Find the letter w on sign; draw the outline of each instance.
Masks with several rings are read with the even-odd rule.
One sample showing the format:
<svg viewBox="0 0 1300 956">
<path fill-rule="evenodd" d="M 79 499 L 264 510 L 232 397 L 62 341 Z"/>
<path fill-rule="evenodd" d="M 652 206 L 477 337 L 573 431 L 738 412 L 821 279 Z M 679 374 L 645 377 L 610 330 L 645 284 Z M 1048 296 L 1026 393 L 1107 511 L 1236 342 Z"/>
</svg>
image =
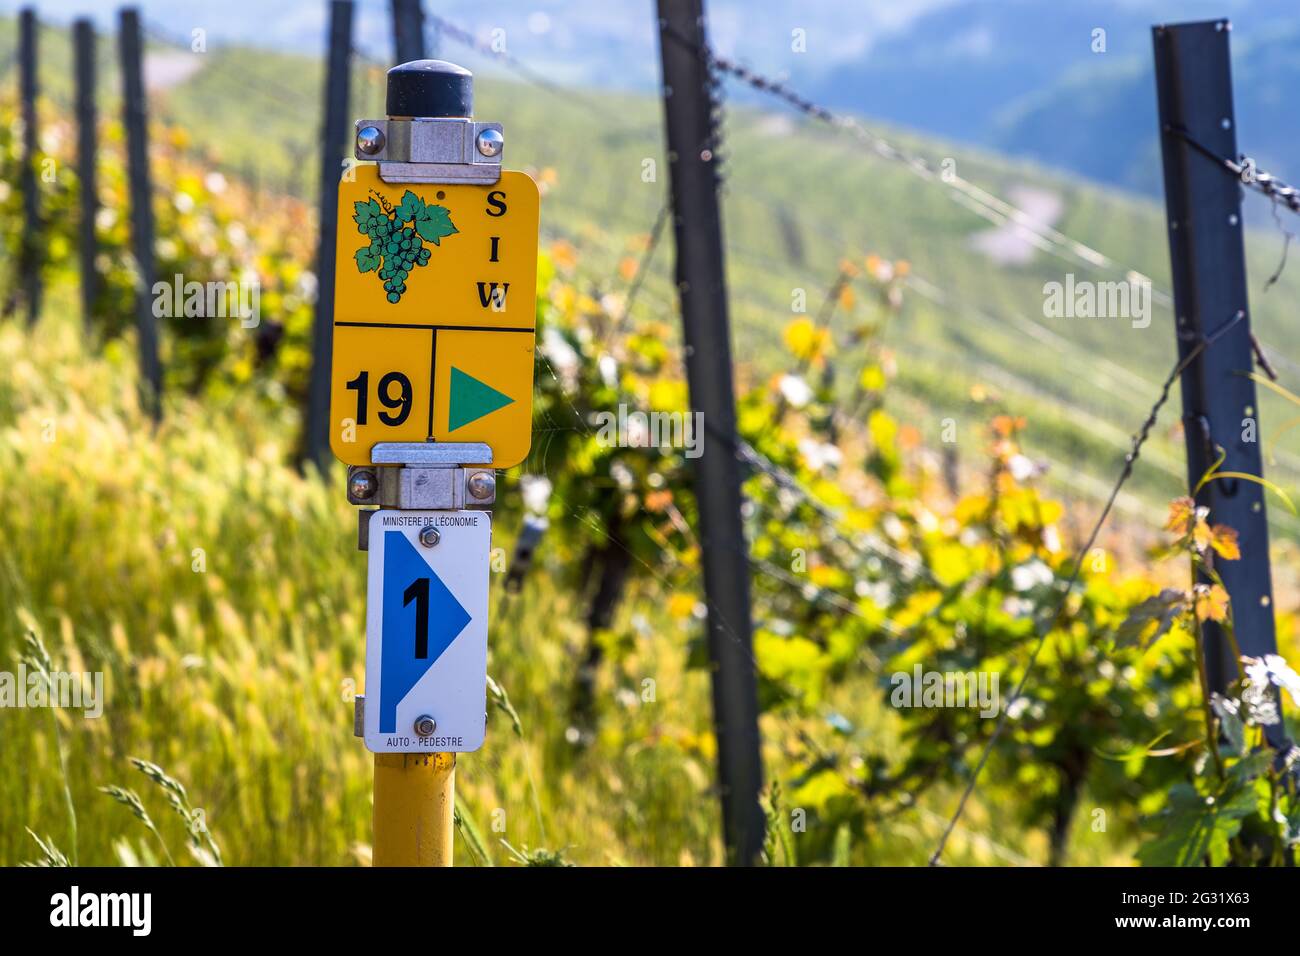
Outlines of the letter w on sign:
<svg viewBox="0 0 1300 956">
<path fill-rule="evenodd" d="M 494 311 L 504 311 L 509 282 L 501 284 L 494 282 L 488 283 L 479 281 L 477 285 L 480 303 L 483 308 L 487 308 L 490 304 Z"/>
</svg>

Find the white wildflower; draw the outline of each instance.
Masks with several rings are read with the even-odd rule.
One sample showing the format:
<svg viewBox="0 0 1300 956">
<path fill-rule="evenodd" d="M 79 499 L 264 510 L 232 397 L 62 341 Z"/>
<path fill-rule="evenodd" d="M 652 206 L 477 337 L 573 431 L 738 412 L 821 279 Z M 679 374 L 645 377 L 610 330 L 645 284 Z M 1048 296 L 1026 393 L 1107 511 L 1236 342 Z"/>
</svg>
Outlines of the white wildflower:
<svg viewBox="0 0 1300 956">
<path fill-rule="evenodd" d="M 543 335 L 542 350 L 545 357 L 566 387 L 573 387 L 576 383 L 581 360 L 577 352 L 560 333 L 553 328 L 547 328 Z"/>
<path fill-rule="evenodd" d="M 1039 560 L 1034 560 L 1011 569 L 1012 586 L 1017 591 L 1023 592 L 1031 590 L 1038 586 L 1052 583 L 1055 577 L 1051 569 L 1043 562 Z"/>
<path fill-rule="evenodd" d="M 618 363 L 612 355 L 605 353 L 600 356 L 598 363 L 598 367 L 601 378 L 604 384 L 608 387 L 613 388 L 617 386 L 619 381 L 618 372 Z"/>
<path fill-rule="evenodd" d="M 1002 603 L 1002 611 L 1009 616 L 1017 619 L 1028 617 L 1032 614 L 1035 606 L 1033 602 L 1026 599 L 1012 596 L 1007 596 Z"/>
<path fill-rule="evenodd" d="M 1275 686 L 1286 689 L 1293 701 L 1300 705 L 1300 676 L 1280 655 L 1269 654 L 1259 658 L 1242 657 L 1249 683 L 1260 687 Z"/>
<path fill-rule="evenodd" d="M 631 689 L 625 687 L 617 690 L 615 694 L 616 702 L 625 709 L 632 709 L 639 706 L 640 700 L 639 696 Z"/>
<path fill-rule="evenodd" d="M 1045 549 L 1050 553 L 1054 554 L 1060 552 L 1061 548 L 1061 541 L 1059 531 L 1055 525 L 1049 525 L 1043 529 L 1042 538 L 1042 542 Z"/>
<path fill-rule="evenodd" d="M 1287 686 L 1295 698 L 1294 684 L 1288 685 L 1296 675 L 1278 655 L 1266 655 L 1263 659 L 1246 657 L 1242 658 L 1246 673 L 1241 692 L 1241 704 L 1245 712 L 1242 716 L 1248 724 L 1266 726 L 1278 724 L 1280 720 L 1277 698 L 1271 689 L 1275 686 Z"/>
<path fill-rule="evenodd" d="M 800 452 L 809 469 L 813 471 L 820 471 L 828 466 L 837 467 L 842 461 L 842 451 L 833 444 L 821 442 L 811 437 L 805 437 L 799 441 L 798 446 Z"/>
<path fill-rule="evenodd" d="M 521 478 L 520 485 L 521 496 L 527 509 L 536 514 L 543 514 L 547 507 L 553 488 L 551 481 L 544 476 L 526 475 Z"/>
<path fill-rule="evenodd" d="M 1016 454 L 1009 459 L 1007 463 L 1008 469 L 1013 477 L 1018 482 L 1023 482 L 1033 477 L 1037 471 L 1037 467 L 1031 459 L 1021 454 Z"/>
<path fill-rule="evenodd" d="M 854 591 L 857 596 L 868 599 L 877 606 L 883 608 L 888 607 L 892 604 L 894 599 L 893 590 L 890 584 L 883 580 L 874 582 L 863 580 L 857 580 L 854 586 Z"/>
<path fill-rule="evenodd" d="M 298 280 L 298 287 L 299 295 L 306 301 L 312 303 L 316 301 L 319 289 L 319 280 L 315 273 L 311 271 L 304 271 L 300 276 Z"/>
<path fill-rule="evenodd" d="M 635 478 L 631 471 L 621 462 L 615 461 L 610 468 L 611 476 L 619 488 L 624 491 L 631 490 L 635 484 Z"/>
<path fill-rule="evenodd" d="M 799 376 L 786 374 L 779 380 L 779 388 L 784 399 L 792 406 L 796 408 L 801 408 L 807 405 L 813 398 L 813 392 L 810 386 Z"/>
</svg>

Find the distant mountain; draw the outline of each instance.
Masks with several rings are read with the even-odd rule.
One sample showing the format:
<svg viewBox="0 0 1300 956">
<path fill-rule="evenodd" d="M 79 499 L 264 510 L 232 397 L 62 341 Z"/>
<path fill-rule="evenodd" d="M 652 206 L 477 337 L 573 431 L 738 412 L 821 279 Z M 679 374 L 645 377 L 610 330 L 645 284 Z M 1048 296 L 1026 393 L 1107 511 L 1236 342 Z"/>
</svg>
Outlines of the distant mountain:
<svg viewBox="0 0 1300 956">
<path fill-rule="evenodd" d="M 1234 78 L 1241 143 L 1264 167 L 1283 175 L 1287 165 L 1300 172 L 1300 128 L 1287 108 L 1287 93 L 1300 94 L 1300 6 L 1292 0 L 1185 0 L 1178 2 L 1122 2 L 1118 0 L 1009 0 L 997 3 L 969 1 L 915 19 L 897 34 L 880 40 L 861 62 L 838 65 L 818 81 L 813 96 L 834 105 L 1080 173 L 1098 181 L 1145 193 L 1157 193 L 1161 183 L 1150 34 L 1152 24 L 1226 16 L 1233 18 Z M 1094 30 L 1105 29 L 1105 52 L 1093 51 Z"/>
<path fill-rule="evenodd" d="M 1071 73 L 1037 96 L 1010 107 L 997 117 L 991 142 L 997 149 L 1082 173 L 1101 181 L 1144 192 L 1157 193 L 1161 184 L 1153 71 L 1149 56 L 1105 73 L 1095 69 Z M 1256 160 L 1259 166 L 1286 178 L 1300 173 L 1300 125 L 1295 122 L 1294 96 L 1300 95 L 1300 26 L 1299 22 L 1252 42 L 1235 38 L 1233 70 L 1239 148 Z"/>
</svg>

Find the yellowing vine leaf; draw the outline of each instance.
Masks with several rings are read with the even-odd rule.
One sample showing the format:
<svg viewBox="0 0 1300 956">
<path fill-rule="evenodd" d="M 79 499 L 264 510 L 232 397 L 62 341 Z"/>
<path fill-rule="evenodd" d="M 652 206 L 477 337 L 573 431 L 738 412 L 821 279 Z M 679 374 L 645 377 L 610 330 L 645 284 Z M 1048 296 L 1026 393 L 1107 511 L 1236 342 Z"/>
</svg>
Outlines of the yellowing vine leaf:
<svg viewBox="0 0 1300 956">
<path fill-rule="evenodd" d="M 1212 526 L 1209 544 L 1219 556 L 1227 560 L 1238 560 L 1241 554 L 1236 530 L 1225 525 L 1220 524 Z"/>
<path fill-rule="evenodd" d="M 1164 528 L 1180 537 L 1188 535 L 1196 506 L 1192 498 L 1184 496 L 1173 499 L 1170 503 L 1168 516 Z"/>
<path fill-rule="evenodd" d="M 1229 598 L 1227 592 L 1220 584 L 1207 585 L 1198 585 L 1195 590 L 1194 602 L 1195 612 L 1198 620 L 1203 621 L 1209 620 L 1217 622 L 1226 621 L 1229 604 Z"/>
</svg>

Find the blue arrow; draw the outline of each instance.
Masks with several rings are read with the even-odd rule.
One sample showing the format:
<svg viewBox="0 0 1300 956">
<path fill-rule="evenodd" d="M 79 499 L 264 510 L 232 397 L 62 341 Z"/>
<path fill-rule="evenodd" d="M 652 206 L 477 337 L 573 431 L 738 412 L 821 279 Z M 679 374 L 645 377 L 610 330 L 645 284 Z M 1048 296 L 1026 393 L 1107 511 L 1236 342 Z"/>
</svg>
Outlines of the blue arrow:
<svg viewBox="0 0 1300 956">
<path fill-rule="evenodd" d="M 396 732 L 396 711 L 398 704 L 471 621 L 471 617 L 401 531 L 385 531 L 379 733 Z"/>
</svg>

